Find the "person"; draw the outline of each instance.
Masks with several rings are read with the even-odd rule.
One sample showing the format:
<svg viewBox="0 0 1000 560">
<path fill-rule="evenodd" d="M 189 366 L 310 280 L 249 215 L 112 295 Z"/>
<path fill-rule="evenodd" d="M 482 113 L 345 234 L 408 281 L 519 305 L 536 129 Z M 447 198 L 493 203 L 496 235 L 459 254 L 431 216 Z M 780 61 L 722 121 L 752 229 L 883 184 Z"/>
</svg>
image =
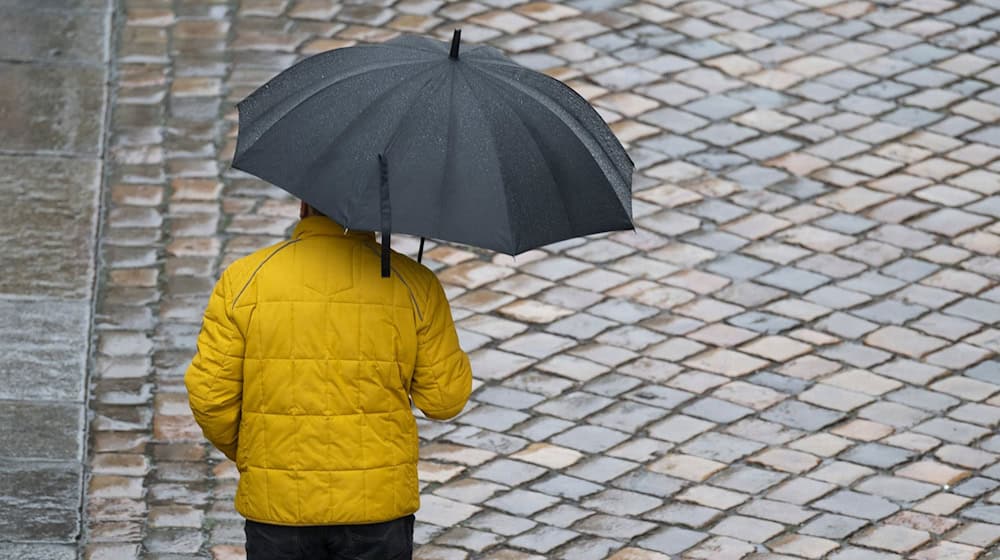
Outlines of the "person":
<svg viewBox="0 0 1000 560">
<path fill-rule="evenodd" d="M 291 239 L 237 260 L 223 272 L 209 299 L 195 355 L 185 377 L 191 409 L 206 438 L 237 466 L 240 477 L 235 499 L 236 510 L 244 517 L 248 560 L 391 559 L 412 558 L 414 513 L 419 507 L 417 468 L 419 443 L 412 404 L 432 419 L 449 419 L 462 411 L 470 395 L 472 374 L 468 357 L 461 349 L 445 293 L 433 272 L 398 252 L 391 255 L 392 275 L 382 278 L 380 248 L 371 232 L 349 231 L 303 202 L 300 219 Z"/>
</svg>

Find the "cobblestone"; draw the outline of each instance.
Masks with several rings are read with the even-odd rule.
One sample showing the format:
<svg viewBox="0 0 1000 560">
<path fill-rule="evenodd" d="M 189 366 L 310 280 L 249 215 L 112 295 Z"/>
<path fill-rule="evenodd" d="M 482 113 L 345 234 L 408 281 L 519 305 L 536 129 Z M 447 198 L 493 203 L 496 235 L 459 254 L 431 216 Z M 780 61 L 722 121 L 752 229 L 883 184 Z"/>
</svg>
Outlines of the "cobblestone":
<svg viewBox="0 0 1000 560">
<path fill-rule="evenodd" d="M 996 38 L 998 7 L 988 0 L 879 2 L 804 0 L 773 2 L 578 0 L 563 2 L 482 1 L 276 2 L 154 3 L 125 1 L 115 51 L 95 334 L 84 549 L 90 558 L 244 558 L 242 535 L 231 504 L 235 471 L 206 447 L 185 408 L 180 376 L 191 354 L 201 309 L 220 266 L 282 237 L 294 219 L 294 203 L 279 191 L 228 168 L 238 121 L 232 104 L 298 58 L 331 48 L 388 39 L 402 31 L 446 37 L 459 26 L 466 41 L 489 43 L 531 66 L 564 78 L 612 122 L 637 164 L 634 207 L 637 230 L 554 245 L 511 259 L 441 243 L 425 255 L 445 285 L 478 382 L 470 410 L 450 424 L 420 419 L 422 504 L 417 523 L 418 558 L 685 558 L 977 558 L 1000 542 L 995 468 L 998 397 L 997 195 L 1000 191 Z M 26 65 L 5 64 L 19 109 L 6 112 L 2 150 L 20 152 L 48 139 L 59 148 L 99 152 L 90 118 L 99 83 L 88 66 L 67 73 L 84 107 L 57 129 L 49 116 L 35 126 L 18 125 L 22 114 L 51 115 L 50 76 Z M 50 376 L 76 359 L 51 347 L 16 352 L 0 366 L 14 388 L 23 370 Z M 82 43 L 69 34 L 51 44 L 19 41 L 21 30 L 0 43 L 19 57 L 92 57 L 100 43 Z M 73 247 L 59 263 L 50 291 L 81 269 Z M 56 440 L 7 439 L 41 457 L 55 453 Z M 28 11 L 23 30 L 70 16 Z M 40 307 L 27 317 L 84 315 L 81 309 Z M 78 175 L 63 159 L 42 168 L 57 178 Z M 52 381 L 44 391 L 79 395 L 83 385 Z M 16 212 L 0 232 L 18 232 L 28 213 Z M 0 301 L 22 279 L 0 278 Z M 96 26 L 94 15 L 84 10 L 80 26 Z M 59 523 L 41 515 L 39 532 Z M 14 255 L 32 270 L 45 264 Z"/>
</svg>

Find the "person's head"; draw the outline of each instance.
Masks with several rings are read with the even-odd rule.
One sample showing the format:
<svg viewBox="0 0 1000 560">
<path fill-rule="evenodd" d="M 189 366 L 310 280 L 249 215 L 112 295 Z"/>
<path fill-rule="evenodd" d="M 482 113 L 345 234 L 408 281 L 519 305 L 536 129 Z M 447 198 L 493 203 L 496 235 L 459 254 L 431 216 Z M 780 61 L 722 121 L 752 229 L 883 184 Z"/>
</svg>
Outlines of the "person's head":
<svg viewBox="0 0 1000 560">
<path fill-rule="evenodd" d="M 300 207 L 300 218 L 304 218 L 312 216 L 327 216 L 317 209 L 311 206 L 304 201 L 302 201 Z"/>
</svg>

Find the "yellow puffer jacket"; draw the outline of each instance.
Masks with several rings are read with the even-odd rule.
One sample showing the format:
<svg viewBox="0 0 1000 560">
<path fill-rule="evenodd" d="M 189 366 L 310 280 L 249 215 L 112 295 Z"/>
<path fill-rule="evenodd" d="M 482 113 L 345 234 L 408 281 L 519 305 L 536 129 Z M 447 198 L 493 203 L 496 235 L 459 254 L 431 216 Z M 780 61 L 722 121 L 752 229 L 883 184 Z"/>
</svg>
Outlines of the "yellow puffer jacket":
<svg viewBox="0 0 1000 560">
<path fill-rule="evenodd" d="M 238 260 L 224 272 L 209 300 L 195 356 L 185 378 L 193 414 L 210 442 L 236 463 L 240 472 L 235 508 L 249 520 L 282 525 L 356 524 L 386 521 L 413 513 L 420 507 L 417 474 L 418 437 L 410 400 L 430 418 L 447 419 L 461 412 L 472 390 L 469 358 L 460 348 L 445 293 L 432 272 L 403 255 L 393 253 L 391 278 L 380 277 L 380 248 L 371 233 L 349 232 L 327 218 L 315 216 L 302 219 L 290 240 Z"/>
</svg>

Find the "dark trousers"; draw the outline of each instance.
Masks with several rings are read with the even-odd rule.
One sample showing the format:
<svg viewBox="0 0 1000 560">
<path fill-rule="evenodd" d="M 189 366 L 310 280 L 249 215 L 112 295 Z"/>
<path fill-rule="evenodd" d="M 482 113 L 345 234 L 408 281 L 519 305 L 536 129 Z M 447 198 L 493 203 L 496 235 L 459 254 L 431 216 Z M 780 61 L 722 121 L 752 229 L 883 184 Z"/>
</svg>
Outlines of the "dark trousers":
<svg viewBox="0 0 1000 560">
<path fill-rule="evenodd" d="M 272 525 L 247 520 L 245 525 L 247 560 L 408 560 L 412 559 L 413 543 L 414 515 L 382 523 L 356 525 L 304 526 L 300 527 Z"/>
</svg>

